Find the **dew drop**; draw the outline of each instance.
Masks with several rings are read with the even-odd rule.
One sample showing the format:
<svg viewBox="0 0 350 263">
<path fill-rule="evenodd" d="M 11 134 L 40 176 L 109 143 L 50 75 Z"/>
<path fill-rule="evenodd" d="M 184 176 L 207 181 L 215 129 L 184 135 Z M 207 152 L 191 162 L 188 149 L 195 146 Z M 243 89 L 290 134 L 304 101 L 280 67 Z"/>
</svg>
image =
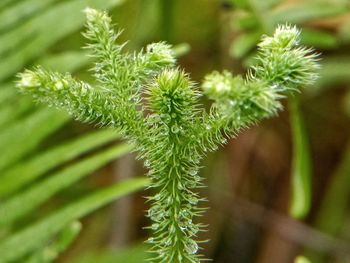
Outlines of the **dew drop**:
<svg viewBox="0 0 350 263">
<path fill-rule="evenodd" d="M 151 164 L 149 160 L 145 160 L 144 165 L 146 168 L 149 168 Z"/>
<path fill-rule="evenodd" d="M 174 124 L 171 128 L 171 132 L 175 134 L 179 132 L 180 130 L 177 124 Z"/>
<path fill-rule="evenodd" d="M 155 243 L 155 239 L 152 237 L 147 239 L 146 243 L 153 244 Z"/>
<path fill-rule="evenodd" d="M 232 107 L 236 105 L 236 101 L 230 100 L 229 101 L 230 106 L 232 106 Z"/>
<path fill-rule="evenodd" d="M 58 81 L 55 83 L 55 87 L 58 91 L 59 90 L 63 89 L 63 83 L 60 81 Z"/>
<path fill-rule="evenodd" d="M 156 194 L 153 198 L 155 200 L 159 201 L 161 199 L 161 195 L 160 194 Z"/>
<path fill-rule="evenodd" d="M 188 200 L 190 204 L 196 205 L 198 202 L 198 198 L 194 197 L 190 197 L 192 198 L 188 198 L 190 199 Z"/>
<path fill-rule="evenodd" d="M 153 230 L 157 230 L 159 228 L 159 224 L 158 223 L 154 223 L 153 225 L 152 223 L 151 229 Z"/>
<path fill-rule="evenodd" d="M 165 246 L 170 246 L 172 243 L 171 239 L 167 239 L 164 243 Z"/>
<path fill-rule="evenodd" d="M 194 169 L 193 169 L 189 171 L 189 174 L 193 176 L 197 175 L 198 173 L 198 171 Z"/>
<path fill-rule="evenodd" d="M 186 251 L 190 254 L 195 254 L 198 250 L 198 246 L 196 242 L 192 240 L 189 240 L 186 245 L 185 247 Z"/>
</svg>

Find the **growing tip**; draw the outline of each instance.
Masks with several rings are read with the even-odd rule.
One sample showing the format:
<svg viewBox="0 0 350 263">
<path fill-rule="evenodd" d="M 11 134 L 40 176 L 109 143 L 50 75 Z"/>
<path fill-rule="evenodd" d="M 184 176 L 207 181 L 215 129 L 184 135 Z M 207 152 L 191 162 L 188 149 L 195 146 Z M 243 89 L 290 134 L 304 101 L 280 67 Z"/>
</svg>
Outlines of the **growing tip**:
<svg viewBox="0 0 350 263">
<path fill-rule="evenodd" d="M 40 82 L 35 73 L 29 70 L 26 70 L 22 73 L 18 74 L 18 77 L 19 79 L 16 84 L 18 88 L 25 88 L 39 86 L 40 84 Z"/>
<path fill-rule="evenodd" d="M 109 23 L 110 19 L 106 12 L 97 10 L 93 8 L 89 7 L 86 7 L 83 11 L 85 14 L 88 22 L 103 21 L 108 21 Z"/>
</svg>

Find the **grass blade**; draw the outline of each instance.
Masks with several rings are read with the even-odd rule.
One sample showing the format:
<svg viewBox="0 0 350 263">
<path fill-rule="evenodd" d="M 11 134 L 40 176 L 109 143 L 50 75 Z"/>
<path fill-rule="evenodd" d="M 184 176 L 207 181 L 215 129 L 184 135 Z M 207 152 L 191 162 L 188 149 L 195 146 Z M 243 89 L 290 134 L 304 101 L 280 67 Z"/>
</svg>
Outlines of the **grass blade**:
<svg viewBox="0 0 350 263">
<path fill-rule="evenodd" d="M 2 44 L 0 48 L 0 54 L 9 54 L 3 57 L 0 62 L 0 81 L 6 79 L 22 69 L 25 64 L 39 56 L 44 51 L 63 37 L 75 32 L 82 27 L 85 21 L 84 15 L 81 11 L 88 6 L 93 6 L 94 8 L 105 9 L 111 8 L 122 3 L 124 0 L 74 0 L 70 1 L 64 1 L 27 21 L 6 34 L 0 36 L 0 41 Z M 62 17 L 70 17 L 75 19 L 62 19 Z M 60 27 L 57 26 L 57 21 L 60 21 Z"/>
<path fill-rule="evenodd" d="M 26 214 L 46 201 L 56 193 L 76 182 L 107 163 L 129 152 L 132 148 L 132 146 L 127 144 L 121 144 L 108 149 L 91 157 L 88 157 L 60 171 L 21 193 L 6 201 L 0 206 L 0 227 L 9 224 Z M 23 204 L 27 204 L 24 207 Z"/>
<path fill-rule="evenodd" d="M 0 132 L 0 147 L 2 150 L 2 156 L 0 164 L 0 170 L 1 170 L 18 160 L 26 154 L 31 151 L 40 143 L 42 139 L 46 137 L 64 125 L 69 120 L 69 116 L 55 110 L 45 109 L 41 109 L 30 115 L 20 122 L 17 122 L 6 129 Z"/>
<path fill-rule="evenodd" d="M 61 209 L 42 220 L 36 223 L 13 235 L 0 243 L 0 247 L 1 263 L 8 263 L 20 258 L 46 243 L 55 235 L 61 231 L 68 223 L 78 219 L 116 199 L 140 189 L 146 186 L 150 181 L 146 178 L 138 178 L 121 182 L 115 185 L 96 192 L 69 205 Z"/>
<path fill-rule="evenodd" d="M 14 166 L 0 174 L 1 181 L 0 188 L 0 198 L 10 193 L 24 185 L 34 180 L 56 167 L 72 159 L 97 147 L 107 143 L 120 137 L 120 136 L 115 130 L 100 130 L 77 138 L 63 144 L 50 149 L 45 152 L 43 152 L 27 161 L 22 162 Z"/>
</svg>

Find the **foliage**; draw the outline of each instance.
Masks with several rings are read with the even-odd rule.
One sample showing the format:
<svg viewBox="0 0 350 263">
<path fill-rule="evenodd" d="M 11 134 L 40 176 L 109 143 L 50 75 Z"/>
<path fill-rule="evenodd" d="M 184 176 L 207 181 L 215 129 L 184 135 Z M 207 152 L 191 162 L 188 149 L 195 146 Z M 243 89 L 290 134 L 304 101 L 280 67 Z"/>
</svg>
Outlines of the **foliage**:
<svg viewBox="0 0 350 263">
<path fill-rule="evenodd" d="M 158 193 L 148 199 L 153 203 L 147 214 L 153 221 L 151 228 L 155 234 L 148 241 L 152 246 L 152 251 L 156 253 L 152 261 L 161 262 L 198 262 L 203 257 L 197 253 L 198 247 L 197 232 L 205 229 L 201 223 L 194 222 L 196 217 L 203 213 L 204 209 L 198 206 L 198 202 L 203 200 L 196 191 L 202 184 L 198 173 L 200 161 L 207 152 L 216 150 L 218 146 L 224 144 L 227 138 L 235 135 L 242 129 L 262 119 L 276 114 L 282 107 L 279 100 L 301 86 L 310 84 L 316 79 L 317 57 L 312 51 L 299 45 L 299 31 L 293 26 L 279 26 L 272 37 L 264 36 L 259 45 L 259 53 L 253 66 L 244 80 L 241 76 L 234 77 L 228 72 L 219 73 L 215 72 L 207 76 L 202 86 L 205 94 L 214 101 L 208 114 L 199 106 L 198 99 L 201 93 L 191 81 L 188 75 L 174 65 L 175 60 L 169 45 L 158 43 L 147 46 L 146 51 L 135 53 L 122 52 L 124 44 L 118 45 L 114 43 L 119 34 L 113 31 L 110 17 L 104 12 L 88 8 L 85 12 L 87 17 L 87 30 L 84 35 L 90 42 L 87 47 L 95 60 L 94 74 L 97 84 L 93 87 L 84 82 L 75 80 L 69 73 L 62 74 L 46 70 L 41 67 L 20 73 L 17 85 L 23 92 L 32 94 L 34 98 L 47 104 L 66 109 L 79 120 L 117 128 L 135 145 L 139 155 L 149 169 L 148 175 L 153 179 L 149 187 L 157 189 Z M 143 100 L 142 93 L 146 96 Z"/>
</svg>

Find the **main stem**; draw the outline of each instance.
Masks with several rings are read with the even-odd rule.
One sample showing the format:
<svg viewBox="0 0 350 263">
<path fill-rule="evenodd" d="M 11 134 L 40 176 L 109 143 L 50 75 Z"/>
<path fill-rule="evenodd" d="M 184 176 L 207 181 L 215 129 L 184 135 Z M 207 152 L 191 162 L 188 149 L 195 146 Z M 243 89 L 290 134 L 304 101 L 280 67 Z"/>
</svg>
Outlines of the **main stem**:
<svg viewBox="0 0 350 263">
<path fill-rule="evenodd" d="M 152 206 L 149 211 L 149 216 L 154 222 L 151 227 L 154 232 L 154 237 L 148 241 L 153 245 L 153 251 L 159 255 L 154 258 L 155 262 L 172 262 L 176 263 L 193 262 L 199 262 L 199 258 L 196 254 L 198 250 L 198 245 L 193 239 L 199 230 L 200 226 L 192 222 L 193 217 L 200 214 L 200 210 L 196 206 L 199 200 L 198 195 L 192 191 L 200 184 L 200 180 L 197 174 L 198 170 L 194 162 L 180 153 L 184 151 L 181 144 L 182 136 L 171 131 L 166 139 L 160 139 L 162 146 L 168 148 L 168 154 L 157 155 L 152 158 L 157 163 L 158 171 L 153 174 L 150 172 L 156 186 L 158 194 L 151 198 L 153 202 Z M 163 145 L 165 140 L 167 140 L 167 146 Z"/>
</svg>

